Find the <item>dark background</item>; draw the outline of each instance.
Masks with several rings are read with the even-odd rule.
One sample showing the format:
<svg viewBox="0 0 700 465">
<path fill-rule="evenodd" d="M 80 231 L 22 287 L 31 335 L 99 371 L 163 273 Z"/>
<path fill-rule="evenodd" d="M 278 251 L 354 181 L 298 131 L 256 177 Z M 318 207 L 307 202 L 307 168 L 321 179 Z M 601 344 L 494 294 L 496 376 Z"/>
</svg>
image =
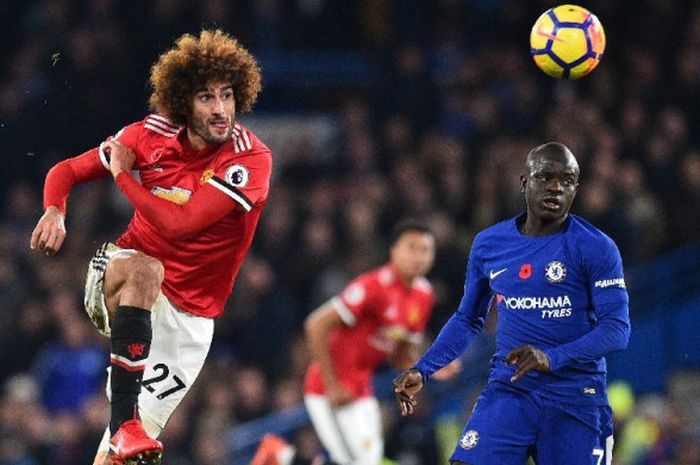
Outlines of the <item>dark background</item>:
<svg viewBox="0 0 700 465">
<path fill-rule="evenodd" d="M 42 178 L 56 161 L 85 151 L 147 113 L 149 65 L 183 32 L 197 33 L 203 26 L 223 28 L 244 43 L 261 61 L 264 89 L 253 113 L 240 118 L 273 149 L 275 166 L 271 195 L 251 251 L 217 330 L 208 366 L 166 430 L 164 464 L 244 464 L 264 431 L 277 430 L 311 456 L 319 446 L 299 407 L 301 377 L 309 358 L 300 336 L 303 318 L 354 276 L 385 261 L 387 232 L 404 215 L 428 218 L 438 237 L 438 258 L 430 276 L 438 297 L 429 335 L 434 336 L 461 298 L 467 250 L 476 231 L 522 211 L 518 179 L 527 150 L 550 139 L 567 143 L 582 163 L 581 189 L 573 209 L 612 236 L 623 254 L 632 302 L 633 337 L 628 350 L 610 357 L 611 398 L 618 417 L 616 464 L 700 464 L 698 385 L 700 309 L 700 108 L 700 8 L 690 1 L 581 1 L 601 19 L 609 43 L 599 68 L 581 81 L 556 81 L 539 72 L 529 56 L 528 29 L 551 2 L 512 0 L 471 1 L 291 0 L 235 1 L 2 1 L 0 5 L 0 136 L 0 384 L 0 465 L 90 463 L 108 416 L 103 390 L 107 347 L 80 310 L 86 263 L 102 241 L 114 238 L 124 227 L 132 211 L 109 180 L 76 188 L 68 203 L 68 240 L 58 257 L 47 258 L 29 253 L 28 237 L 41 213 Z M 484 381 L 493 337 L 491 328 L 465 356 L 466 370 L 454 384 L 432 386 L 416 419 L 399 422 L 394 406 L 386 399 L 387 456 L 404 464 L 433 464 L 454 446 L 475 394 Z M 378 380 L 378 395 L 385 399 L 387 374 Z"/>
</svg>

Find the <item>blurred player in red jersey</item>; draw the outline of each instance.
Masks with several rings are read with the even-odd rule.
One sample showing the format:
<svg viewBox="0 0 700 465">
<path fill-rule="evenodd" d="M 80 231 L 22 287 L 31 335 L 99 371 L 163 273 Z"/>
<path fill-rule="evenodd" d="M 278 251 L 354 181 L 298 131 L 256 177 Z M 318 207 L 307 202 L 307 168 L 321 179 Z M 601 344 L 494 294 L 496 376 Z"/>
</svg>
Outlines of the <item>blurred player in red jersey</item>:
<svg viewBox="0 0 700 465">
<path fill-rule="evenodd" d="M 305 325 L 307 341 L 314 360 L 307 372 L 305 383 L 305 403 L 315 429 L 332 462 L 341 465 L 379 465 L 383 457 L 383 445 L 379 404 L 372 391 L 372 376 L 384 361 L 399 369 L 408 369 L 418 358 L 424 332 L 432 310 L 434 298 L 432 288 L 425 276 L 432 266 L 435 255 L 434 237 L 429 228 L 421 222 L 408 219 L 397 224 L 392 234 L 389 262 L 356 278 L 338 295 L 309 315 Z M 303 461 L 295 457 L 293 449 L 276 436 L 268 435 L 262 441 L 252 465 L 301 465 Z M 440 374 L 444 380 L 460 369 L 455 363 Z"/>
<path fill-rule="evenodd" d="M 271 152 L 255 135 L 236 121 L 236 112 L 250 111 L 261 88 L 259 67 L 254 57 L 233 38 L 219 30 L 203 30 L 198 37 L 185 34 L 177 40 L 174 47 L 161 55 L 150 71 L 152 115 L 125 127 L 100 146 L 54 166 L 47 174 L 44 191 L 45 212 L 31 235 L 30 247 L 50 255 L 59 251 L 66 234 L 64 223 L 67 197 L 74 185 L 113 175 L 115 182 L 136 210 L 125 232 L 113 243 L 104 244 L 91 261 L 86 279 L 85 308 L 100 332 L 111 338 L 110 378 L 107 391 L 111 401 L 111 418 L 94 464 L 159 464 L 163 445 L 155 439 L 200 372 L 211 344 L 215 316 L 220 316 L 242 262 L 250 246 L 263 205 L 267 199 L 271 169 Z M 131 174 L 137 170 L 140 181 Z"/>
</svg>

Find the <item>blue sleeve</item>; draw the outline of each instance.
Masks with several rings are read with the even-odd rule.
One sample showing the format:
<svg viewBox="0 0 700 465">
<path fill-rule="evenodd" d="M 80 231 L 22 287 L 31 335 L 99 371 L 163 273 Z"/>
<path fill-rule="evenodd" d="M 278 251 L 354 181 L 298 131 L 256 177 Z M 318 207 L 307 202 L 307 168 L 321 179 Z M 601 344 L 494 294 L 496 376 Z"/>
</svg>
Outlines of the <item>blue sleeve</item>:
<svg viewBox="0 0 700 465">
<path fill-rule="evenodd" d="M 629 316 L 629 299 L 625 285 L 621 258 L 618 250 L 613 241 L 606 237 L 604 242 L 584 256 L 583 268 L 588 278 L 588 292 L 597 322 L 595 328 L 577 340 L 545 351 L 549 357 L 551 370 L 577 362 L 586 362 L 598 360 L 607 353 L 625 348 L 629 340 L 631 327 Z"/>
<path fill-rule="evenodd" d="M 445 325 L 432 345 L 414 367 L 421 372 L 424 382 L 436 371 L 448 364 L 461 355 L 468 346 L 479 334 L 482 330 L 489 307 L 488 302 L 490 295 L 490 290 L 488 277 L 484 275 L 477 250 L 477 236 L 469 257 L 465 282 L 464 294 L 457 310 Z"/>
</svg>

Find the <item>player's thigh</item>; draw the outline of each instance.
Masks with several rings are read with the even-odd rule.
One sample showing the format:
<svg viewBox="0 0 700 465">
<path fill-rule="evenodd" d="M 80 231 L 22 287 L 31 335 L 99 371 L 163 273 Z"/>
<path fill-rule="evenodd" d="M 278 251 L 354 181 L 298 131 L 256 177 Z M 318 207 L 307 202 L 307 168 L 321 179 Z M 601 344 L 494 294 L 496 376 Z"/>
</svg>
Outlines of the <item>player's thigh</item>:
<svg viewBox="0 0 700 465">
<path fill-rule="evenodd" d="M 110 308 L 114 309 L 117 305 L 113 302 L 114 297 L 108 298 L 105 292 L 105 281 L 107 279 L 107 270 L 108 266 L 112 261 L 121 257 L 129 256 L 139 253 L 135 250 L 131 249 L 123 249 L 112 243 L 104 243 L 96 252 L 89 264 L 86 275 L 84 301 L 84 306 L 86 311 L 100 333 L 109 337 L 111 333 L 110 322 Z"/>
<path fill-rule="evenodd" d="M 608 406 L 601 407 L 597 406 L 585 407 L 559 405 L 554 407 L 547 406 L 542 424 L 542 429 L 537 441 L 535 459 L 537 465 L 610 465 L 612 460 L 613 439 L 612 434 L 612 411 Z"/>
<path fill-rule="evenodd" d="M 164 275 L 164 269 L 162 263 L 157 259 L 138 251 L 130 251 L 127 253 L 122 253 L 115 256 L 108 262 L 105 272 L 103 286 L 106 304 L 111 316 L 115 312 L 120 302 L 124 302 L 124 298 L 130 301 L 129 305 L 135 305 L 145 309 L 150 309 L 160 290 Z"/>
<path fill-rule="evenodd" d="M 480 396 L 468 421 L 461 435 L 455 450 L 450 459 L 451 463 L 460 463 L 475 465 L 526 465 L 528 457 L 529 450 L 534 443 L 541 414 L 541 407 L 537 399 L 529 394 L 513 390 L 504 386 L 500 383 L 493 382 L 488 385 Z"/>
<path fill-rule="evenodd" d="M 352 464 L 361 465 L 380 465 L 383 455 L 383 442 L 381 426 L 381 413 L 378 401 L 375 397 L 364 397 L 336 409 L 336 416 L 342 434 L 346 441 L 354 460 Z"/>
<path fill-rule="evenodd" d="M 334 409 L 326 396 L 315 394 L 306 394 L 304 397 L 304 402 L 310 418 L 318 437 L 331 459 L 335 462 L 341 464 L 347 464 L 351 463 L 353 458 L 350 449 L 338 423 Z"/>
</svg>

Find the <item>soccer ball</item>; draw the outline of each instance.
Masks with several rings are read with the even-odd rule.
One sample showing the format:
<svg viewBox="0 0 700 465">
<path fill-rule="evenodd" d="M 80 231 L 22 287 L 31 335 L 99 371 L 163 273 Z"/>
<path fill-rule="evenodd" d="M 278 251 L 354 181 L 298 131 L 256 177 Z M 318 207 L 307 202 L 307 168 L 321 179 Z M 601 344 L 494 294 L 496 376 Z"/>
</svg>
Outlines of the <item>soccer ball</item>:
<svg viewBox="0 0 700 465">
<path fill-rule="evenodd" d="M 586 9 L 579 6 L 566 4 L 558 6 L 548 10 L 539 17 L 533 26 L 530 36 L 531 53 L 535 62 L 539 68 L 549 76 L 560 79 L 578 79 L 590 73 L 599 63 L 603 55 L 606 43 L 605 35 L 602 25 L 596 16 Z"/>
</svg>

